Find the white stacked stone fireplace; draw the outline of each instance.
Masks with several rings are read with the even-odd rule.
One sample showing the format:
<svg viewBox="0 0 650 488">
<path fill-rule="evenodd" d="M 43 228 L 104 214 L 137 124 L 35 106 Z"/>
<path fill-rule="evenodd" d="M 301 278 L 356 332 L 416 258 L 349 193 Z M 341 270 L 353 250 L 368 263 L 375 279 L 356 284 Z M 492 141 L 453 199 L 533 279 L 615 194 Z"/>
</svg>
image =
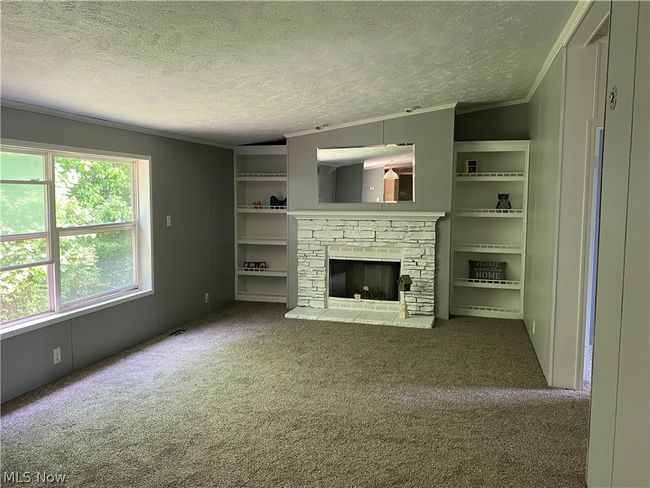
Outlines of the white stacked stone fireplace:
<svg viewBox="0 0 650 488">
<path fill-rule="evenodd" d="M 436 240 L 436 221 L 444 216 L 444 212 L 364 212 L 342 211 L 294 211 L 288 213 L 297 220 L 298 298 L 297 307 L 286 314 L 288 318 L 376 324 L 407 327 L 428 328 L 433 327 L 434 315 Z M 384 262 L 399 263 L 399 275 L 409 275 L 412 280 L 411 290 L 404 295 L 410 314 L 407 319 L 399 318 L 399 301 L 371 299 L 357 296 L 335 297 L 330 295 L 329 270 L 332 259 L 380 263 Z"/>
</svg>

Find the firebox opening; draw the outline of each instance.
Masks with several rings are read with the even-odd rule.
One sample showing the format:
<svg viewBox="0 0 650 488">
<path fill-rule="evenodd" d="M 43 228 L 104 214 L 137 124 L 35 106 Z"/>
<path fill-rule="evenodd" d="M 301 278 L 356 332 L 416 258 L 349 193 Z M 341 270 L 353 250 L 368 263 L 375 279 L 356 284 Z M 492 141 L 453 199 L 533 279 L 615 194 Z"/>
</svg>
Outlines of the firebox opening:
<svg viewBox="0 0 650 488">
<path fill-rule="evenodd" d="M 362 299 L 394 301 L 399 301 L 398 284 L 400 273 L 400 262 L 329 259 L 329 296 L 340 298 L 355 298 L 355 294 L 359 294 Z"/>
</svg>

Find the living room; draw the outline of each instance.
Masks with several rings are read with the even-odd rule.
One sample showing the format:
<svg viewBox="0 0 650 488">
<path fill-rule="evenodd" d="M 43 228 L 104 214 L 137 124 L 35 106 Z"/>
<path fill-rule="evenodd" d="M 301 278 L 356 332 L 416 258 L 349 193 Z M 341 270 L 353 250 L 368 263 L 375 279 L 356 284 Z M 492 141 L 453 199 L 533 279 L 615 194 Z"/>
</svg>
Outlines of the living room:
<svg viewBox="0 0 650 488">
<path fill-rule="evenodd" d="M 649 486 L 648 187 L 648 6 L 647 2 L 2 2 L 1 213 L 2 234 L 1 311 L 2 485 L 53 481 L 85 486 Z"/>
</svg>

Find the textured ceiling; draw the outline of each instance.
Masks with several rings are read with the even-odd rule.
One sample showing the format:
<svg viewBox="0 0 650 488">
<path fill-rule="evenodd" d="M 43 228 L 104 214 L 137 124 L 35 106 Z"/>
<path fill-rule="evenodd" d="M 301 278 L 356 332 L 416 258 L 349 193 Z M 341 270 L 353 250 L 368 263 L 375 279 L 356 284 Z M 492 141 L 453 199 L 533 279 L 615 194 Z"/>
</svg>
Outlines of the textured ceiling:
<svg viewBox="0 0 650 488">
<path fill-rule="evenodd" d="M 319 162 L 329 163 L 373 160 L 377 159 L 390 158 L 394 159 L 408 157 L 412 158 L 413 152 L 413 145 L 406 146 L 402 145 L 389 144 L 387 145 L 365 146 L 350 147 L 322 148 L 317 148 L 317 158 Z"/>
<path fill-rule="evenodd" d="M 1 2 L 1 98 L 230 144 L 271 140 L 296 131 L 396 113 L 413 104 L 426 107 L 452 103 L 492 103 L 524 97 L 573 8 L 574 2 L 181 2 Z"/>
</svg>

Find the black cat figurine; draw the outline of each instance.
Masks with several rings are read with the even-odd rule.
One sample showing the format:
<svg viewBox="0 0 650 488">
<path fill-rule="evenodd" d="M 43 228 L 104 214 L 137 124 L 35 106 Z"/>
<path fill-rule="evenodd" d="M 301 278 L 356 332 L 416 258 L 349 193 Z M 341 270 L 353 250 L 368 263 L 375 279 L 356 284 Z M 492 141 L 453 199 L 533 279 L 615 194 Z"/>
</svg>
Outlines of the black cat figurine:
<svg viewBox="0 0 650 488">
<path fill-rule="evenodd" d="M 286 207 L 287 205 L 287 198 L 281 199 L 274 195 L 270 197 L 270 206 L 273 207 Z"/>
<path fill-rule="evenodd" d="M 499 209 L 510 209 L 512 208 L 511 203 L 509 200 L 509 193 L 498 193 L 498 202 L 496 208 Z"/>
</svg>

